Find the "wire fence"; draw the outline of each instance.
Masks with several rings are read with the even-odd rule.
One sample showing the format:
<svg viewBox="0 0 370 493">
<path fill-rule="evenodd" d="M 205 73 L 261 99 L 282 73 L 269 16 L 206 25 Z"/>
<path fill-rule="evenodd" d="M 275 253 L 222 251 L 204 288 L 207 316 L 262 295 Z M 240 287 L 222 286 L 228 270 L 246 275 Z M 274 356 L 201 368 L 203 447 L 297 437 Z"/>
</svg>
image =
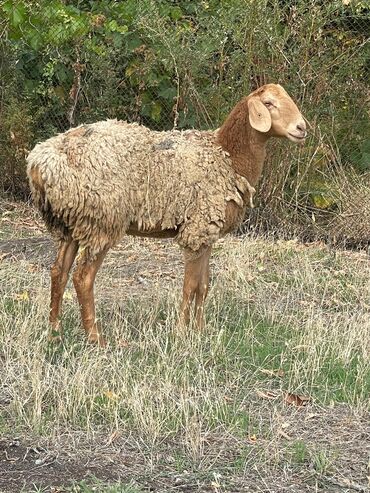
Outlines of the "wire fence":
<svg viewBox="0 0 370 493">
<path fill-rule="evenodd" d="M 370 63 L 370 12 L 365 2 L 348 0 L 319 2 L 272 0 L 263 2 L 240 0 L 225 2 L 214 1 L 128 0 L 121 2 L 109 0 L 44 1 L 7 0 L 0 3 L 0 165 L 3 170 L 1 181 L 2 188 L 15 192 L 25 190 L 24 158 L 34 143 L 78 124 L 109 118 L 115 118 L 138 122 L 158 130 L 177 128 L 215 128 L 219 126 L 236 101 L 258 86 L 268 82 L 279 82 L 292 94 L 308 120 L 312 135 L 304 150 L 288 150 L 283 146 L 276 147 L 268 164 L 260 191 L 260 205 L 258 216 L 266 227 L 281 223 L 280 208 L 291 224 L 299 224 L 306 232 L 321 215 L 326 228 L 334 215 L 346 209 L 345 202 L 350 197 L 331 179 L 339 168 L 362 177 L 358 181 L 363 187 L 370 171 L 369 77 Z M 370 225 L 364 224 L 361 231 L 362 237 L 370 236 Z M 370 207 L 362 204 L 363 212 L 368 214 Z"/>
</svg>

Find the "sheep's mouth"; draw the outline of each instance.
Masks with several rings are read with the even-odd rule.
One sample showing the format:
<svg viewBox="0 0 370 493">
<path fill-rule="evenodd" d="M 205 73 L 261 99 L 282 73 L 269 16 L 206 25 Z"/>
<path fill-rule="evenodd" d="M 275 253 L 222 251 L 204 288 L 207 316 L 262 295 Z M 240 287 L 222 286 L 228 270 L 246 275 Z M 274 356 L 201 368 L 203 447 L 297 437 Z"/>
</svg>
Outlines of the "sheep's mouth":
<svg viewBox="0 0 370 493">
<path fill-rule="evenodd" d="M 296 142 L 303 143 L 305 141 L 306 137 L 306 135 L 300 136 L 294 135 L 296 134 L 288 133 L 288 137 L 291 141 Z"/>
</svg>

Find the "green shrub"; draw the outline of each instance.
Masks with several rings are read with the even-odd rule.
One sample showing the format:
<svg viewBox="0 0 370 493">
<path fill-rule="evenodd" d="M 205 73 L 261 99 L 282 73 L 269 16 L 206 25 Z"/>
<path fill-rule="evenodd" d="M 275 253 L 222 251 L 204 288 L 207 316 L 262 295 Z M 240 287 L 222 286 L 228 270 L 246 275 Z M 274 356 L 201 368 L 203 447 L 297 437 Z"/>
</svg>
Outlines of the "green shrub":
<svg viewBox="0 0 370 493">
<path fill-rule="evenodd" d="M 369 57 L 366 7 L 363 2 L 317 2 L 273 0 L 247 2 L 240 0 L 194 2 L 189 0 L 129 0 L 122 2 L 87 0 L 77 2 L 56 1 L 6 0 L 0 7 L 0 12 L 7 27 L 0 41 L 4 62 L 0 67 L 1 84 L 0 117 L 5 124 L 0 130 L 0 140 L 6 156 L 1 162 L 5 169 L 0 182 L 1 187 L 15 191 L 24 188 L 23 174 L 14 173 L 23 163 L 19 156 L 19 145 L 15 151 L 9 143 L 10 132 L 21 135 L 28 145 L 80 123 L 115 117 L 139 122 L 156 129 L 199 127 L 210 128 L 219 126 L 236 101 L 259 85 L 272 81 L 281 83 L 295 98 L 309 122 L 311 136 L 305 148 L 294 150 L 275 144 L 259 194 L 260 210 L 251 218 L 260 217 L 259 227 L 278 226 L 284 220 L 293 220 L 294 227 L 312 228 L 312 209 L 319 215 L 333 205 L 332 191 L 325 177 L 333 166 L 365 172 L 370 170 L 369 133 L 370 126 L 366 109 L 366 93 Z"/>
</svg>

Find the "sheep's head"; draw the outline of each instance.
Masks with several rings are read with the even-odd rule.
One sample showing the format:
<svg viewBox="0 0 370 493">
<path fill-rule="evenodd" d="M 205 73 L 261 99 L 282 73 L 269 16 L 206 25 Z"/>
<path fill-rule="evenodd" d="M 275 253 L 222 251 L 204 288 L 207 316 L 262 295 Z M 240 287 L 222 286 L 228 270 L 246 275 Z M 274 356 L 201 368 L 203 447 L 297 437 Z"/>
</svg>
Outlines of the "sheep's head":
<svg viewBox="0 0 370 493">
<path fill-rule="evenodd" d="M 284 137 L 294 142 L 300 143 L 304 142 L 307 134 L 306 129 L 306 125 L 302 115 L 296 105 L 282 86 L 274 84 L 267 84 L 253 92 L 248 98 L 249 122 L 254 129 L 269 136 Z"/>
</svg>

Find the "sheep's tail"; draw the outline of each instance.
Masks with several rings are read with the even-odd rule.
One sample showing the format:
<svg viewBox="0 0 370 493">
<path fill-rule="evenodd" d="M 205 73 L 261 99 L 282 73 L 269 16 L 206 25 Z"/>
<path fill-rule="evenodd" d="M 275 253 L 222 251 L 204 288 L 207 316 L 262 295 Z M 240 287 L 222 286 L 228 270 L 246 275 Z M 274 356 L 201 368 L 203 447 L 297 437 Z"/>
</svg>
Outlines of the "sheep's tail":
<svg viewBox="0 0 370 493">
<path fill-rule="evenodd" d="M 27 169 L 27 174 L 29 179 L 32 196 L 34 202 L 41 214 L 49 231 L 59 240 L 67 240 L 71 235 L 69 229 L 61 217 L 60 217 L 53 211 L 52 206 L 47 196 L 47 191 L 46 182 L 43 178 L 40 169 L 36 164 L 29 160 L 29 163 Z"/>
</svg>

